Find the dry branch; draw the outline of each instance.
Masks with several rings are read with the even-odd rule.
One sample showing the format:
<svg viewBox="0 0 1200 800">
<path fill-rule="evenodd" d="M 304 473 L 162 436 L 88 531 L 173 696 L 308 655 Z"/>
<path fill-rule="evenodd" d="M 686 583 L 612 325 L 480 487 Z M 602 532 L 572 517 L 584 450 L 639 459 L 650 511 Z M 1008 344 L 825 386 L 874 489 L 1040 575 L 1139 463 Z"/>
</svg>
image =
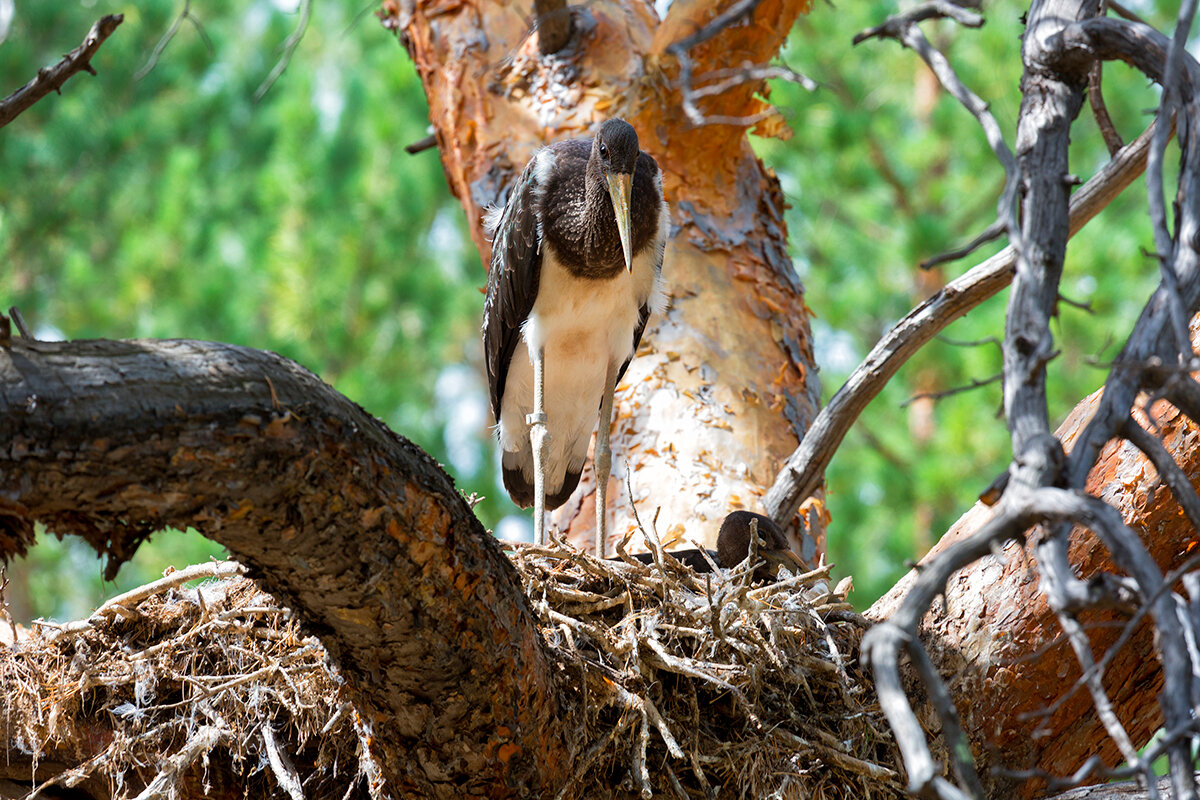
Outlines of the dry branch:
<svg viewBox="0 0 1200 800">
<path fill-rule="evenodd" d="M 1200 226 L 1200 161 L 1190 135 L 1197 129 L 1198 109 L 1193 94 L 1200 68 L 1177 48 L 1164 47 L 1161 35 L 1141 25 L 1093 18 L 1100 6 L 1090 0 L 1052 0 L 1032 6 L 1023 48 L 1023 97 L 1017 140 L 1024 199 L 1022 236 L 1016 242 L 1016 266 L 1004 340 L 1004 405 L 1014 456 L 1007 483 L 989 522 L 927 560 L 888 620 L 870 632 L 863 644 L 877 677 L 877 687 L 910 769 L 910 790 L 937 798 L 982 797 L 984 793 L 963 744 L 951 697 L 917 633 L 951 574 L 1018 539 L 1035 523 L 1041 588 L 1075 653 L 1096 713 L 1130 767 L 1154 791 L 1153 757 L 1168 753 L 1173 797 L 1196 798 L 1190 753 L 1198 732 L 1193 716 L 1194 676 L 1200 669 L 1195 618 L 1176 612 L 1188 604 L 1173 592 L 1150 551 L 1112 505 L 1081 490 L 1102 443 L 1123 429 L 1159 462 L 1166 452 L 1139 427 L 1131 430 L 1129 417 L 1138 391 L 1158 388 L 1163 365 L 1171 375 L 1168 387 L 1190 389 L 1192 381 L 1171 368 L 1195 363 L 1181 319 L 1200 305 L 1200 276 L 1194 231 Z M 1164 110 L 1177 89 L 1180 144 L 1182 155 L 1176 240 L 1158 240 L 1163 277 L 1107 381 L 1099 412 L 1086 426 L 1069 457 L 1049 428 L 1045 385 L 1046 365 L 1055 350 L 1049 324 L 1059 298 L 1059 282 L 1069 232 L 1067 144 L 1094 58 L 1125 58 L 1153 77 L 1160 77 L 1169 51 L 1186 65 L 1164 89 Z M 1120 598 L 1105 591 L 1105 581 L 1089 587 L 1075 576 L 1067 538 L 1074 523 L 1093 532 L 1128 578 L 1106 574 L 1107 584 L 1131 591 L 1155 625 L 1154 652 L 1160 664 L 1163 689 L 1158 698 L 1167 731 L 1159 745 L 1142 755 L 1117 714 L 1078 612 L 1085 608 L 1111 608 Z M 898 676 L 902 648 L 913 661 L 917 679 L 939 717 L 960 786 L 945 781 Z M 1194 491 L 1176 465 L 1164 466 L 1165 480 L 1195 505 Z M 1168 112 L 1159 114 L 1151 151 L 1159 154 L 1168 132 Z M 1087 762 L 1074 773 L 1080 781 L 1097 771 L 1098 762 Z M 1180 11 L 1180 28 L 1190 25 L 1192 3 Z M 1184 585 L 1200 587 L 1200 580 L 1189 574 Z"/>
<path fill-rule="evenodd" d="M 80 46 L 69 52 L 55 65 L 41 69 L 33 79 L 0 102 L 0 128 L 6 125 L 51 91 L 59 92 L 67 80 L 81 70 L 94 75 L 95 71 L 89 62 L 103 43 L 123 21 L 123 14 L 105 15 L 92 26 Z"/>
<path fill-rule="evenodd" d="M 846 434 L 862 412 L 908 359 L 952 322 L 1011 283 L 1016 260 L 1015 249 L 1009 247 L 955 279 L 908 314 L 881 339 L 818 415 L 795 452 L 789 457 L 765 499 L 766 512 L 777 520 L 790 519 L 802 502 L 818 489 L 830 460 Z M 1076 233 L 1143 172 L 1154 124 L 1120 152 L 1070 198 L 1070 234 Z"/>
</svg>

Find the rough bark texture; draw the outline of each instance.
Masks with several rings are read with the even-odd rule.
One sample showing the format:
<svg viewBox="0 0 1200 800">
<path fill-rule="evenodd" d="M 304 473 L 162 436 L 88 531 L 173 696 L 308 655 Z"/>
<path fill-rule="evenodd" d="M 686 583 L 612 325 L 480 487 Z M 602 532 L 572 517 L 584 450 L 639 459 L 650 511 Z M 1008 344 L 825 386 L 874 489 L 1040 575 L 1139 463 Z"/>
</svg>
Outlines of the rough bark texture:
<svg viewBox="0 0 1200 800">
<path fill-rule="evenodd" d="M 652 319 L 642 347 L 618 389 L 612 432 L 614 467 L 609 491 L 610 537 L 618 539 L 634 526 L 626 485 L 627 470 L 635 472 L 633 493 L 644 520 L 661 508 L 657 527 L 664 537 L 686 536 L 712 547 L 723 515 L 738 507 L 762 511 L 761 498 L 817 411 L 818 390 L 803 292 L 787 255 L 782 193 L 773 174 L 753 156 L 742 125 L 691 126 L 682 112 L 677 85 L 679 66 L 668 47 L 701 27 L 729 4 L 697 0 L 675 2 L 661 23 L 648 3 L 609 0 L 572 7 L 575 31 L 568 46 L 553 57 L 540 58 L 529 4 L 497 5 L 474 0 L 384 4 L 385 23 L 397 28 L 422 76 L 448 182 L 462 202 L 485 264 L 490 250 L 479 225 L 484 207 L 498 202 L 536 147 L 551 139 L 584 135 L 601 119 L 622 115 L 638 129 L 641 146 L 659 160 L 674 225 L 663 272 L 673 301 L 668 314 Z M 763 0 L 748 19 L 691 50 L 697 86 L 707 71 L 770 60 L 808 0 Z M 551 517 L 580 546 L 591 542 L 595 480 L 589 466 L 574 497 Z M 753 94 L 760 86 L 748 83 L 705 101 L 707 114 L 740 117 L 770 108 Z M 808 558 L 823 548 L 824 504 L 819 495 L 800 510 L 794 547 Z M 759 133 L 786 134 L 777 114 L 759 123 Z"/>
<path fill-rule="evenodd" d="M 268 353 L 228 345 L 183 341 L 41 343 L 15 340 L 0 349 L 0 556 L 12 558 L 32 543 L 34 520 L 54 531 L 81 535 L 110 557 L 110 573 L 150 533 L 164 527 L 194 527 L 222 544 L 319 636 L 347 680 L 357 708 L 371 728 L 393 795 L 437 797 L 535 795 L 562 782 L 569 767 L 569 728 L 560 717 L 553 672 L 513 568 L 433 459 L 294 363 Z"/>
<path fill-rule="evenodd" d="M 1093 754 L 1099 754 L 1110 767 L 1120 762 L 1114 743 L 1107 737 L 1086 691 L 1079 688 L 1049 714 L 1040 714 L 1070 691 L 1081 671 L 1054 615 L 1039 589 L 1040 576 L 1032 552 L 1011 543 L 1002 559 L 986 559 L 959 573 L 947 586 L 945 596 L 924 619 L 923 637 L 940 673 L 946 676 L 983 766 L 1003 766 L 1015 769 L 1039 768 L 1055 775 L 1069 775 Z M 1195 544 L 1195 533 L 1151 464 L 1128 442 L 1112 441 L 1104 448 L 1086 489 L 1118 508 L 1128 525 L 1141 532 L 1157 563 L 1165 570 L 1180 564 Z M 1149 624 L 1143 620 L 1138 631 L 1111 661 L 1104 682 L 1118 714 L 1136 743 L 1143 744 L 1161 723 L 1160 707 L 1153 701 L 1163 685 Z M 1158 437 L 1195 484 L 1200 484 L 1200 428 L 1163 401 L 1153 407 Z M 1084 580 L 1103 571 L 1120 571 L 1095 535 L 1076 529 L 1071 535 L 1071 560 Z M 1081 616 L 1098 657 L 1107 651 L 1121 633 L 1124 615 L 1094 612 Z M 959 520 L 923 561 L 970 535 L 992 516 L 993 510 L 979 503 Z M 1098 391 L 1079 404 L 1057 432 L 1069 449 L 1101 400 Z M 871 619 L 886 619 L 915 578 L 916 572 L 907 575 L 867 613 Z M 1026 786 L 1026 797 L 1038 787 Z"/>
</svg>

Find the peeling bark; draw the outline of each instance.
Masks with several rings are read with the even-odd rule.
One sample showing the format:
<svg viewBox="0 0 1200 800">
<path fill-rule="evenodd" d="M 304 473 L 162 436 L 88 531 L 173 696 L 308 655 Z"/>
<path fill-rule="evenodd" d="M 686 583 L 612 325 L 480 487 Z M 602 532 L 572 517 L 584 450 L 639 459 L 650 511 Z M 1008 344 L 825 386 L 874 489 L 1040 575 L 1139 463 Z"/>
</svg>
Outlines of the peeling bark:
<svg viewBox="0 0 1200 800">
<path fill-rule="evenodd" d="M 357 708 L 371 728 L 390 791 L 396 796 L 530 796 L 562 783 L 571 765 L 569 727 L 559 706 L 553 670 L 513 567 L 433 459 L 303 369 L 277 355 L 228 345 L 186 341 L 154 341 L 45 343 L 14 340 L 0 351 L 0 556 L 11 559 L 31 545 L 35 520 L 58 534 L 75 533 L 109 556 L 109 575 L 156 529 L 193 527 L 229 548 L 266 590 L 294 609 L 343 671 Z"/>
</svg>

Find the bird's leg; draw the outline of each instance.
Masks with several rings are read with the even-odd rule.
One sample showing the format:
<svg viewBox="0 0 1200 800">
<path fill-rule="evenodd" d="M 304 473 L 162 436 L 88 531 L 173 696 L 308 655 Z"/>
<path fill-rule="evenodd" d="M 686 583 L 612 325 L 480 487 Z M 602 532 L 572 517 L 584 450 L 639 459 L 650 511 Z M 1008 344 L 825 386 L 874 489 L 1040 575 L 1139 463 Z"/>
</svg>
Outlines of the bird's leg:
<svg viewBox="0 0 1200 800">
<path fill-rule="evenodd" d="M 604 558 L 606 547 L 606 506 L 607 488 L 611 465 L 610 431 L 616 379 L 618 368 L 610 363 L 606 375 L 604 391 L 600 408 L 594 457 L 594 465 L 597 483 L 596 492 L 596 506 L 595 553 L 598 558 Z"/>
<path fill-rule="evenodd" d="M 534 357 L 534 411 L 525 418 L 530 428 L 530 438 L 534 463 L 534 540 L 537 545 L 545 544 L 545 470 L 549 452 L 550 439 L 547 429 L 547 417 L 545 413 L 544 392 L 544 349 L 539 349 Z"/>
</svg>

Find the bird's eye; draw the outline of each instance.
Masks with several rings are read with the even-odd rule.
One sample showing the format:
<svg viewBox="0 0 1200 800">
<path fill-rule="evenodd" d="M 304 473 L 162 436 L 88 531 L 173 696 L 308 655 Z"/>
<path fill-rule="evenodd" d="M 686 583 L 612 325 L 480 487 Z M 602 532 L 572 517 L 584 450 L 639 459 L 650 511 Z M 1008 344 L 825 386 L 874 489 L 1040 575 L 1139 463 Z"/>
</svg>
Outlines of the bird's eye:
<svg viewBox="0 0 1200 800">
<path fill-rule="evenodd" d="M 599 152 L 602 157 L 607 158 L 608 156 L 608 149 L 606 145 L 602 142 L 599 147 Z"/>
</svg>

